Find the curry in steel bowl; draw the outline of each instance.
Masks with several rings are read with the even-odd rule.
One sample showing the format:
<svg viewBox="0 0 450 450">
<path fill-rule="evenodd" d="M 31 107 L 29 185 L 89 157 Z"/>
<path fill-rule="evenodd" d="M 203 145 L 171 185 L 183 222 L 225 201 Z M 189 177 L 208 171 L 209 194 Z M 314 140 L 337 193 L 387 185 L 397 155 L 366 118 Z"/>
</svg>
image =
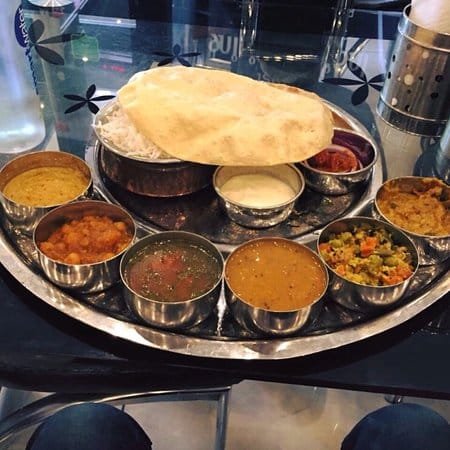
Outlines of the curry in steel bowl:
<svg viewBox="0 0 450 450">
<path fill-rule="evenodd" d="M 409 237 L 391 224 L 369 217 L 356 216 L 338 219 L 330 223 L 320 232 L 317 245 L 320 256 L 329 269 L 330 279 L 328 294 L 334 301 L 352 310 L 367 312 L 393 306 L 404 297 L 418 268 L 418 255 L 417 248 Z"/>
<path fill-rule="evenodd" d="M 124 286 L 123 290 L 125 299 L 129 307 L 139 318 L 153 326 L 170 329 L 188 328 L 205 320 L 212 312 L 219 298 L 223 271 L 223 258 L 219 250 L 208 240 L 197 234 L 178 231 L 167 231 L 146 236 L 135 243 L 123 256 L 120 266 L 120 273 Z"/>
<path fill-rule="evenodd" d="M 55 207 L 90 196 L 92 189 L 92 177 L 90 169 L 86 162 L 74 155 L 61 151 L 39 151 L 18 156 L 7 163 L 0 171 L 0 199 L 7 219 L 14 228 L 26 234 L 32 234 L 34 228 L 43 215 Z"/>
<path fill-rule="evenodd" d="M 376 197 L 376 206 L 381 214 L 392 223 L 404 230 L 418 235 L 439 237 L 450 236 L 450 187 L 439 179 L 431 177 L 402 177 L 389 180 L 378 190 Z"/>
<path fill-rule="evenodd" d="M 258 333 L 283 336 L 291 334 L 300 330 L 317 315 L 321 307 L 321 300 L 326 290 L 328 282 L 328 275 L 325 267 L 316 253 L 299 243 L 282 238 L 269 237 L 251 240 L 236 248 L 225 262 L 225 297 L 236 321 L 245 328 Z"/>
<path fill-rule="evenodd" d="M 121 256 L 134 240 L 136 232 L 136 227 L 132 218 L 126 210 L 118 205 L 96 200 L 88 200 L 66 204 L 52 210 L 42 217 L 35 228 L 33 239 L 39 261 L 43 271 L 52 282 L 61 287 L 82 293 L 90 293 L 97 292 L 107 289 L 120 280 L 119 267 Z"/>
<path fill-rule="evenodd" d="M 328 238 L 319 244 L 319 252 L 324 261 L 339 275 L 355 283 L 371 286 L 384 286 L 398 284 L 411 277 L 414 272 L 413 258 L 407 248 L 394 242 L 390 233 L 384 228 L 380 227 L 376 228 L 362 221 L 360 225 L 354 225 L 351 229 L 337 233 L 331 233 Z"/>
</svg>

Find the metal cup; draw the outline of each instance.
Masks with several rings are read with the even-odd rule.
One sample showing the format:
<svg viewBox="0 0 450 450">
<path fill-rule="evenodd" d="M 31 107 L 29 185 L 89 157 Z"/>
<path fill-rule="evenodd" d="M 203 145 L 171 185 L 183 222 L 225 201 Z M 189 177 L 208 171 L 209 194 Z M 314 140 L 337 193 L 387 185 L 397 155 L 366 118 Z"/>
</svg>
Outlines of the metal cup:
<svg viewBox="0 0 450 450">
<path fill-rule="evenodd" d="M 394 127 L 410 133 L 426 136 L 441 136 L 450 112 L 450 81 L 450 35 L 436 32 L 422 27 L 409 20 L 410 6 L 406 6 L 398 26 L 398 34 L 394 45 L 386 78 L 377 107 L 380 117 Z"/>
</svg>

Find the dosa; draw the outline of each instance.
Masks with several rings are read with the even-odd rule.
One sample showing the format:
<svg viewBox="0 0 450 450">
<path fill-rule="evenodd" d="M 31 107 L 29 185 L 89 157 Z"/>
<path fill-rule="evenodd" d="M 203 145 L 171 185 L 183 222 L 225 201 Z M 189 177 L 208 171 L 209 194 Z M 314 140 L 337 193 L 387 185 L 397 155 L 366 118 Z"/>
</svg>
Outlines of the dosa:
<svg viewBox="0 0 450 450">
<path fill-rule="evenodd" d="M 141 73 L 130 80 L 118 93 L 119 103 L 139 132 L 173 157 L 183 160 L 216 165 L 271 165 L 301 161 L 314 155 L 330 144 L 333 133 L 332 114 L 318 96 L 294 87 L 266 83 L 226 71 L 177 66 L 155 68 Z"/>
</svg>

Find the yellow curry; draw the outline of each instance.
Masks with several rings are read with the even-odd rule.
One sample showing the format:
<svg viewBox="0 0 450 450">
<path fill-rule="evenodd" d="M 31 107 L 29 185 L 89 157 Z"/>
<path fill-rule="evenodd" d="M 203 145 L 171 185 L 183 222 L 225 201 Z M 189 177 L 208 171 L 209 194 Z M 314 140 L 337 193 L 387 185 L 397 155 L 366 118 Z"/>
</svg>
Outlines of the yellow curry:
<svg viewBox="0 0 450 450">
<path fill-rule="evenodd" d="M 245 302 L 255 307 L 273 311 L 292 311 L 308 306 L 316 301 L 324 293 L 327 283 L 326 273 L 317 255 L 308 249 L 294 242 L 278 238 L 267 238 L 251 241 L 239 248 L 231 254 L 226 264 L 225 275 L 229 287 Z"/>
<path fill-rule="evenodd" d="M 75 199 L 85 191 L 88 185 L 89 181 L 85 175 L 80 170 L 70 167 L 49 166 L 30 169 L 18 175 L 9 181 L 5 186 L 2 193 L 9 199 L 19 204 L 29 206 L 49 206 L 62 204 Z"/>
</svg>

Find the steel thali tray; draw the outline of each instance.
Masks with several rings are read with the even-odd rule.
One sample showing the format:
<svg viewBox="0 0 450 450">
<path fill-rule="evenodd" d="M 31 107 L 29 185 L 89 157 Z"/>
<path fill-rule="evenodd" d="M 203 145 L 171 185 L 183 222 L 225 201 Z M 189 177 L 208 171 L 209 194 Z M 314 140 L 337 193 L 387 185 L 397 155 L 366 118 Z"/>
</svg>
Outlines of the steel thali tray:
<svg viewBox="0 0 450 450">
<path fill-rule="evenodd" d="M 449 262 L 436 266 L 420 267 L 404 299 L 395 308 L 370 315 L 347 310 L 334 302 L 326 301 L 322 312 L 316 320 L 296 335 L 280 338 L 265 338 L 242 329 L 229 314 L 222 294 L 215 312 L 205 322 L 189 330 L 176 332 L 160 330 L 141 323 L 127 308 L 122 297 L 120 284 L 102 293 L 86 296 L 74 295 L 55 286 L 45 278 L 38 265 L 31 240 L 6 226 L 0 231 L 0 254 L 2 264 L 16 279 L 41 300 L 72 318 L 109 334 L 144 346 L 192 356 L 220 358 L 267 360 L 283 359 L 309 355 L 362 340 L 392 328 L 410 319 L 432 304 L 450 290 L 450 278 L 445 276 L 449 268 Z M 98 153 L 101 149 L 95 140 L 87 146 L 86 159 L 93 170 L 97 198 L 116 203 L 121 203 L 131 211 L 138 225 L 139 236 L 165 229 L 176 216 L 169 216 L 169 223 L 146 217 L 145 212 L 136 206 L 136 197 L 120 197 L 126 194 L 109 185 L 98 166 Z M 379 158 L 370 182 L 357 200 L 350 198 L 338 204 L 339 208 L 331 210 L 337 216 L 363 215 L 369 212 L 372 200 L 378 187 L 382 182 L 382 164 Z M 205 229 L 199 231 L 214 241 L 223 252 L 231 251 L 238 242 L 255 237 L 241 232 L 231 225 L 223 224 L 221 229 L 228 231 L 216 236 L 207 228 L 211 222 L 205 222 Z M 295 231 L 289 237 L 300 242 L 313 245 L 321 228 L 325 223 L 319 213 L 309 222 L 310 230 L 299 230 L 294 221 L 291 228 Z M 353 129 L 362 133 L 375 143 L 363 126 L 353 118 L 346 116 Z M 322 212 L 330 211 L 330 206 L 325 199 L 319 199 L 324 203 Z M 219 214 L 211 207 L 208 214 Z M 284 236 L 284 228 L 279 228 L 277 232 Z M 198 232 L 199 223 L 195 222 L 196 230 L 189 230 Z M 167 219 L 166 214 L 154 217 Z M 345 114 L 337 108 L 338 113 Z"/>
</svg>

